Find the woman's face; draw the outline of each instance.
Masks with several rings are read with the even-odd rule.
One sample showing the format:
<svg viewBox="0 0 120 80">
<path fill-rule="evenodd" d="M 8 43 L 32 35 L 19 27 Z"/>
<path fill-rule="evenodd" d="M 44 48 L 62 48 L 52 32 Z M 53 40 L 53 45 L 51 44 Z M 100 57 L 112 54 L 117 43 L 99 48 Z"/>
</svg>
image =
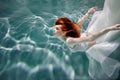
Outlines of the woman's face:
<svg viewBox="0 0 120 80">
<path fill-rule="evenodd" d="M 64 34 L 61 28 L 63 26 L 61 25 L 55 25 L 54 28 L 54 35 L 57 37 L 63 37 Z"/>
</svg>

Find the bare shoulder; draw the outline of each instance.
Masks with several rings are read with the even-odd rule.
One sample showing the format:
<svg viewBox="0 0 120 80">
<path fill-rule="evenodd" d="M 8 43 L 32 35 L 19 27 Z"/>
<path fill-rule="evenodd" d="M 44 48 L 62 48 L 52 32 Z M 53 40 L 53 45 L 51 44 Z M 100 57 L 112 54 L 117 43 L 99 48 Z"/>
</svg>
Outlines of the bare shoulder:
<svg viewBox="0 0 120 80">
<path fill-rule="evenodd" d="M 76 38 L 69 37 L 71 38 L 67 38 L 66 42 L 70 44 L 73 43 L 77 43 L 84 42 L 88 42 L 89 38 L 88 40 L 88 37 L 84 37 Z"/>
<path fill-rule="evenodd" d="M 70 37 L 66 39 L 66 42 L 69 43 L 73 43 L 74 39 L 75 38 Z"/>
</svg>

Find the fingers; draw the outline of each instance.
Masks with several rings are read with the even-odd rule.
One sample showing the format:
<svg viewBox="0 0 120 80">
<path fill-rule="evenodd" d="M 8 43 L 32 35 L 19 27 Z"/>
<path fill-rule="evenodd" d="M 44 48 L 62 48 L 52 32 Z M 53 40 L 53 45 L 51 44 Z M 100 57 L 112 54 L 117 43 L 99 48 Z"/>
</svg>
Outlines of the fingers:
<svg viewBox="0 0 120 80">
<path fill-rule="evenodd" d="M 110 27 L 108 28 L 111 30 L 120 30 L 120 24 L 116 24 Z"/>
<path fill-rule="evenodd" d="M 116 24 L 115 26 L 116 30 L 120 30 L 120 24 Z"/>
<path fill-rule="evenodd" d="M 93 7 L 89 9 L 88 12 L 89 14 L 93 14 L 97 9 L 97 7 Z"/>
<path fill-rule="evenodd" d="M 116 24 L 116 27 L 120 27 L 120 24 Z"/>
<path fill-rule="evenodd" d="M 99 8 L 96 6 L 94 7 L 92 8 L 96 10 Z"/>
<path fill-rule="evenodd" d="M 90 8 L 96 10 L 99 8 L 96 6 L 94 7 Z"/>
</svg>

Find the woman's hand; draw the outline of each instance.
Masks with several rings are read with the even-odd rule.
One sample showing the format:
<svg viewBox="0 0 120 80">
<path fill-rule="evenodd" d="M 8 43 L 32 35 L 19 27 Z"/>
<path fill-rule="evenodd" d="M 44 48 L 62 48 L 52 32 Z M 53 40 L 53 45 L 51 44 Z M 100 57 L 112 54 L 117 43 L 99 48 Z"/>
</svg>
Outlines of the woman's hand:
<svg viewBox="0 0 120 80">
<path fill-rule="evenodd" d="M 87 20 L 91 13 L 92 15 L 97 9 L 97 7 L 93 7 L 91 8 L 90 8 L 86 14 L 80 19 L 79 19 L 77 23 L 79 24 L 77 25 L 81 25 L 80 26 Z"/>
<path fill-rule="evenodd" d="M 106 28 L 109 30 L 120 30 L 120 24 L 116 24 L 114 25 Z"/>
<path fill-rule="evenodd" d="M 93 7 L 89 9 L 87 13 L 89 14 L 93 14 L 97 9 L 97 7 Z"/>
</svg>

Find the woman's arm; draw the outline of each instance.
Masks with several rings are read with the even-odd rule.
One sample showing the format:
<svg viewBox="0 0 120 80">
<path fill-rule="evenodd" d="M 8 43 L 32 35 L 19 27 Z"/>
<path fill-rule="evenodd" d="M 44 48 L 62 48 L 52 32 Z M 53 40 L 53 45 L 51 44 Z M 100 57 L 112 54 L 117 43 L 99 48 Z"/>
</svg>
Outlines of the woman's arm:
<svg viewBox="0 0 120 80">
<path fill-rule="evenodd" d="M 92 7 L 94 8 L 90 8 L 86 14 L 80 19 L 79 19 L 77 23 L 80 25 L 81 25 L 87 20 L 91 13 L 92 15 L 97 9 L 97 7 Z"/>
<path fill-rule="evenodd" d="M 120 24 L 116 24 L 116 25 L 111 26 L 104 29 L 91 35 L 90 37 L 90 41 L 93 41 L 99 37 L 109 32 L 109 31 L 116 30 L 120 30 Z"/>
<path fill-rule="evenodd" d="M 99 37 L 103 35 L 112 30 L 120 30 L 120 24 L 116 24 L 116 25 L 111 26 L 104 29 L 98 32 L 96 32 L 91 35 L 85 37 L 79 38 L 68 38 L 66 42 L 69 43 L 75 43 L 76 44 L 82 42 L 89 42 L 93 41 Z"/>
</svg>

